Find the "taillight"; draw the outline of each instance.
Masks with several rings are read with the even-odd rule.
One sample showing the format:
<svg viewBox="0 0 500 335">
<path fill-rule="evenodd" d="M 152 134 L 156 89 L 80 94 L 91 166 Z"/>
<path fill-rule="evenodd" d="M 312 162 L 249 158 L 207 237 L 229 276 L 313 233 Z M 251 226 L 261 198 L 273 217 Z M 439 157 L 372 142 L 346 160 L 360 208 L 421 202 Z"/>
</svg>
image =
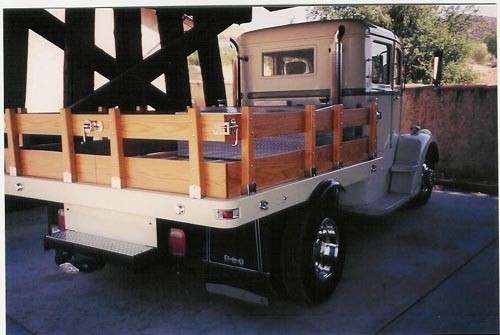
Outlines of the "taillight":
<svg viewBox="0 0 500 335">
<path fill-rule="evenodd" d="M 63 209 L 59 209 L 58 212 L 58 225 L 61 230 L 66 230 L 65 219 L 65 210 Z"/>
<path fill-rule="evenodd" d="M 174 256 L 181 256 L 179 257 L 185 256 L 186 252 L 186 237 L 185 232 L 181 229 L 175 228 L 171 228 L 169 232 L 168 244 L 169 248 L 169 252 Z"/>
<path fill-rule="evenodd" d="M 235 208 L 237 209 L 224 210 L 220 209 L 221 210 L 216 210 L 216 219 L 221 220 L 237 219 L 240 217 L 240 213 L 239 208 Z"/>
<path fill-rule="evenodd" d="M 64 209 L 58 209 L 57 214 L 57 223 L 52 221 L 49 226 L 49 233 L 52 234 L 59 233 L 57 232 L 63 231 L 66 229 L 65 220 L 65 213 Z"/>
</svg>

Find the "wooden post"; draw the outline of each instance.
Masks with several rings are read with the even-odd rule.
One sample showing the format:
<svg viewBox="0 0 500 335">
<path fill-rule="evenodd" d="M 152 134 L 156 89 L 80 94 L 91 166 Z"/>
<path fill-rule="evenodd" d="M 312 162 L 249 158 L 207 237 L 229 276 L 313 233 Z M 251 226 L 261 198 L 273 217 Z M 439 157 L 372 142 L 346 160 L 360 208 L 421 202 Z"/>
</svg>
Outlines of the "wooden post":
<svg viewBox="0 0 500 335">
<path fill-rule="evenodd" d="M 67 108 L 60 109 L 62 132 L 61 131 L 62 154 L 63 181 L 69 183 L 75 182 L 77 177 L 75 161 L 75 156 L 73 135 L 72 120 L 72 114 L 71 109 Z"/>
<path fill-rule="evenodd" d="M 369 147 L 369 159 L 373 159 L 377 157 L 377 113 L 378 106 L 377 103 L 373 102 L 372 102 L 369 107 L 370 111 L 369 118 L 370 122 Z"/>
<path fill-rule="evenodd" d="M 164 62 L 163 66 L 165 75 L 166 88 L 168 99 L 165 98 L 165 104 L 164 109 L 175 110 L 182 110 L 186 106 L 191 105 L 191 95 L 189 79 L 189 72 L 187 59 L 184 48 L 175 48 L 168 62 Z M 157 13 L 158 27 L 161 45 L 163 47 L 168 47 L 169 43 L 184 35 L 184 27 L 183 23 L 184 11 L 172 8 L 157 8 Z"/>
<path fill-rule="evenodd" d="M 114 18 L 114 29 L 116 56 L 116 61 L 120 72 L 124 72 L 143 61 L 141 26 L 141 8 L 113 8 Z M 135 105 L 146 105 L 145 100 L 145 82 L 140 74 L 135 74 L 117 87 L 118 104 L 122 110 L 131 111 L 135 110 Z"/>
<path fill-rule="evenodd" d="M 188 111 L 189 121 L 189 125 L 191 132 L 191 136 L 189 140 L 189 155 L 190 179 L 189 194 L 190 198 L 199 199 L 203 198 L 205 195 L 205 176 L 204 172 L 202 132 L 200 108 L 189 108 Z"/>
<path fill-rule="evenodd" d="M 3 71 L 4 69 L 4 106 L 7 108 L 13 108 L 21 106 L 25 106 L 26 95 L 27 73 L 28 41 L 28 28 L 26 20 L 23 14 L 24 9 L 4 9 L 3 12 L 4 62 Z"/>
<path fill-rule="evenodd" d="M 126 187 L 126 183 L 124 163 L 123 142 L 121 135 L 121 129 L 120 108 L 112 108 L 109 110 L 110 118 L 110 142 L 111 164 L 111 184 L 112 188 L 120 189 Z"/>
<path fill-rule="evenodd" d="M 226 98 L 223 73 L 217 34 L 217 32 L 207 28 L 206 34 L 202 38 L 198 40 L 198 53 L 201 72 L 203 80 L 203 87 L 205 98 L 205 105 L 208 106 L 218 105 L 218 100 L 220 99 L 225 100 Z M 195 27 L 199 24 L 210 28 L 210 21 L 214 19 L 210 17 L 210 10 L 205 13 L 201 13 L 194 17 Z"/>
<path fill-rule="evenodd" d="M 11 108 L 7 108 L 5 111 L 5 123 L 7 135 L 8 147 L 6 152 L 5 163 L 6 171 L 10 176 L 14 176 L 21 175 L 21 163 L 19 149 L 19 140 L 17 124 L 16 115 L 15 109 Z"/>
<path fill-rule="evenodd" d="M 315 105 L 307 105 L 305 112 L 305 175 L 309 177 L 316 175 L 316 151 L 315 153 L 316 145 L 316 136 L 315 113 Z"/>
<path fill-rule="evenodd" d="M 92 65 L 92 58 L 88 55 L 95 44 L 95 10 L 90 8 L 74 8 L 65 10 L 65 38 L 64 61 L 64 105 L 66 108 L 94 91 L 94 69 Z M 73 111 L 82 110 L 73 108 Z"/>
<path fill-rule="evenodd" d="M 342 116 L 343 104 L 335 104 L 333 110 L 333 169 L 339 169 L 343 167 L 342 159 L 341 155 L 342 141 L 342 135 L 343 131 L 342 122 Z"/>
<path fill-rule="evenodd" d="M 249 195 L 256 192 L 255 175 L 255 161 L 254 138 L 254 127 L 253 112 L 251 108 L 245 105 L 241 110 L 242 114 L 241 123 L 241 151 L 242 177 L 241 184 L 242 188 L 241 190 L 242 194 Z"/>
</svg>

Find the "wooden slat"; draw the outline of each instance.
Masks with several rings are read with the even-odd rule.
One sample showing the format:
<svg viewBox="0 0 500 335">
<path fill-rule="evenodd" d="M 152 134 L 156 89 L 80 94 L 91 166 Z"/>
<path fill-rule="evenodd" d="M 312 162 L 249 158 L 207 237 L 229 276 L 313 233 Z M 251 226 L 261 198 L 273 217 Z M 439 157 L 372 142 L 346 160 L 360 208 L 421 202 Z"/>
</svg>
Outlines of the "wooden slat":
<svg viewBox="0 0 500 335">
<path fill-rule="evenodd" d="M 189 164 L 190 168 L 189 173 L 190 178 L 189 193 L 190 198 L 200 199 L 205 196 L 205 176 L 203 162 L 202 128 L 201 125 L 201 114 L 199 108 L 189 108 L 188 110 L 190 135 L 189 142 Z"/>
<path fill-rule="evenodd" d="M 333 118 L 333 147 L 332 145 L 333 153 L 333 168 L 336 169 L 340 168 L 342 164 L 341 162 L 342 158 L 341 155 L 342 133 L 342 122 L 341 124 L 342 116 L 342 112 L 343 106 L 338 104 L 334 105 Z"/>
<path fill-rule="evenodd" d="M 19 150 L 19 136 L 16 114 L 15 109 L 8 108 L 10 109 L 5 109 L 5 123 L 7 135 L 8 147 L 6 151 L 5 164 L 5 170 L 9 175 L 14 176 L 21 175 L 22 170 L 21 165 L 21 160 Z"/>
<path fill-rule="evenodd" d="M 315 113 L 315 107 L 312 105 L 307 105 L 305 112 L 305 176 L 312 176 L 315 174 L 314 170 L 316 166 L 316 154 L 315 150 L 316 146 L 316 137 L 315 120 L 316 122 Z"/>
<path fill-rule="evenodd" d="M 205 182 L 206 186 L 206 195 L 210 197 L 221 198 L 228 198 L 238 196 L 240 195 L 241 171 L 241 162 L 204 162 L 204 169 L 206 174 L 206 178 Z"/>
<path fill-rule="evenodd" d="M 370 129 L 369 138 L 370 136 L 369 145 L 369 154 L 371 159 L 376 158 L 377 156 L 377 139 L 376 141 L 377 135 L 377 111 L 378 107 L 377 103 L 373 102 L 370 106 L 370 119 L 369 123 L 370 125 Z"/>
<path fill-rule="evenodd" d="M 62 151 L 62 158 L 63 180 L 65 182 L 71 183 L 76 181 L 77 174 L 76 171 L 75 156 L 73 136 L 72 127 L 72 118 L 71 109 L 67 108 L 64 108 L 60 111 L 62 119 L 61 135 Z"/>
<path fill-rule="evenodd" d="M 255 182 L 255 159 L 254 136 L 254 121 L 253 112 L 251 108 L 245 105 L 242 109 L 242 125 L 241 152 L 242 156 L 241 163 L 242 167 L 241 180 L 241 194 L 248 194 L 250 185 Z"/>
<path fill-rule="evenodd" d="M 123 161 L 124 156 L 123 153 L 123 143 L 121 131 L 121 125 L 120 110 L 117 108 L 113 108 L 109 110 L 110 120 L 110 142 L 111 164 L 111 184 L 113 188 L 122 188 L 126 187 L 125 169 Z"/>
<path fill-rule="evenodd" d="M 344 109 L 342 115 L 342 119 L 343 127 L 350 127 L 368 125 L 369 123 L 369 109 L 367 108 L 356 108 L 352 109 Z"/>
<path fill-rule="evenodd" d="M 333 122 L 332 117 L 333 119 L 333 107 L 332 109 L 317 111 L 315 112 L 316 126 L 316 131 L 325 131 L 332 130 Z"/>
<path fill-rule="evenodd" d="M 125 157 L 124 161 L 126 173 L 126 179 L 127 187 L 134 188 L 160 191 L 177 193 L 188 194 L 189 186 L 189 162 L 187 161 L 129 157 Z"/>
<path fill-rule="evenodd" d="M 299 150 L 291 152 L 259 158 L 255 161 L 256 171 L 256 176 L 255 178 L 259 189 L 272 186 L 286 182 L 299 179 L 304 177 L 304 166 L 305 150 Z"/>
<path fill-rule="evenodd" d="M 325 145 L 320 147 L 316 147 L 316 168 L 318 173 L 321 172 L 327 171 L 332 169 L 333 164 L 332 155 L 332 145 Z"/>
<path fill-rule="evenodd" d="M 305 131 L 305 111 L 294 111 L 292 112 L 273 112 L 255 113 L 253 114 L 254 122 L 254 138 L 277 136 L 280 135 L 302 133 Z"/>
<path fill-rule="evenodd" d="M 162 139 L 171 140 L 188 140 L 190 135 L 189 122 L 189 118 L 187 114 L 180 115 L 121 115 L 121 132 L 122 138 Z"/>
<path fill-rule="evenodd" d="M 231 119 L 235 119 L 237 124 L 241 126 L 241 114 L 212 113 L 202 113 L 202 135 L 203 141 L 235 142 L 235 135 L 217 135 L 214 133 L 216 128 L 220 128 L 219 126 L 223 124 L 230 121 Z M 241 133 L 242 132 L 238 131 L 238 136 L 241 140 Z"/>
<path fill-rule="evenodd" d="M 21 170 L 23 171 L 23 175 L 28 176 L 56 179 L 62 180 L 63 171 L 62 170 L 62 152 L 32 150 L 20 150 L 21 166 Z"/>
<path fill-rule="evenodd" d="M 77 173 L 77 179 L 79 182 L 100 184 L 101 185 L 111 185 L 111 160 L 110 156 L 91 155 L 83 154 L 75 154 L 75 161 Z"/>
<path fill-rule="evenodd" d="M 49 114 L 30 113 L 26 114 L 16 114 L 18 129 L 19 133 L 26 134 L 57 135 L 61 135 L 63 124 L 63 120 L 60 114 Z"/>
<path fill-rule="evenodd" d="M 342 155 L 344 166 L 347 166 L 356 163 L 368 160 L 368 155 L 369 137 L 362 137 L 362 138 L 350 141 L 343 142 L 342 149 Z"/>
</svg>

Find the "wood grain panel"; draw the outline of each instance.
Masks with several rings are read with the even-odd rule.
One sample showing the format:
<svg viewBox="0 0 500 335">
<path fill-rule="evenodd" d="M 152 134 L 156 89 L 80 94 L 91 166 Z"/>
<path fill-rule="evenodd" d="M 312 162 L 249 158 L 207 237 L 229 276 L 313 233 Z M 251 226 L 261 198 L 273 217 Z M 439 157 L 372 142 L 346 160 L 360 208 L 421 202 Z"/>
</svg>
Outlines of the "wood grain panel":
<svg viewBox="0 0 500 335">
<path fill-rule="evenodd" d="M 19 133 L 27 134 L 56 135 L 61 135 L 62 131 L 63 123 L 63 118 L 61 114 L 48 114 L 30 113 L 28 114 L 17 114 L 16 116 L 18 129 Z"/>
<path fill-rule="evenodd" d="M 305 150 L 299 150 L 292 152 L 259 158 L 255 160 L 256 168 L 256 176 L 257 188 L 260 189 L 280 184 L 286 182 L 299 179 L 304 177 L 304 168 Z"/>
<path fill-rule="evenodd" d="M 316 148 L 316 156 L 317 160 L 316 162 L 316 166 L 318 173 L 326 171 L 334 169 L 333 168 L 333 164 L 332 153 L 333 155 L 332 145 L 325 145 Z"/>
<path fill-rule="evenodd" d="M 188 140 L 190 132 L 189 127 L 189 118 L 187 114 L 180 115 L 121 115 L 121 134 L 123 138 L 153 139 L 178 140 Z"/>
<path fill-rule="evenodd" d="M 367 108 L 356 108 L 354 109 L 344 109 L 342 114 L 342 118 L 343 128 L 348 127 L 368 125 L 370 120 L 369 119 L 369 109 Z"/>
<path fill-rule="evenodd" d="M 292 112 L 273 112 L 255 113 L 253 114 L 254 122 L 254 134 L 255 138 L 276 136 L 280 135 L 301 133 L 305 132 L 305 111 L 294 111 Z"/>
<path fill-rule="evenodd" d="M 342 143 L 342 155 L 344 166 L 351 165 L 355 163 L 364 161 L 368 160 L 369 139 L 367 136 L 362 138 Z"/>
<path fill-rule="evenodd" d="M 33 150 L 20 150 L 21 166 L 21 170 L 23 171 L 23 175 L 28 176 L 56 179 L 62 180 L 63 176 L 62 165 L 62 153 L 60 152 L 43 151 Z"/>
</svg>

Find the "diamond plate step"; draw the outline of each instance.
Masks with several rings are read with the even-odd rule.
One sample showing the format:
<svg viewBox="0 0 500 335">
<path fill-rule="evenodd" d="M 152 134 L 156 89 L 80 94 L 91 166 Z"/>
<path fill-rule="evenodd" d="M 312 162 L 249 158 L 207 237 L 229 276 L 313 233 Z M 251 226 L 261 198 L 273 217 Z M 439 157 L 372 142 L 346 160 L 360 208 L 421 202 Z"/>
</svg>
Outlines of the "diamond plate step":
<svg viewBox="0 0 500 335">
<path fill-rule="evenodd" d="M 117 258 L 123 261 L 134 261 L 138 258 L 156 252 L 156 248 L 149 246 L 117 240 L 69 230 L 65 230 L 45 236 L 44 243 L 46 249 L 67 249 L 75 253 L 80 253 L 90 255 L 104 256 L 106 258 Z"/>
</svg>

